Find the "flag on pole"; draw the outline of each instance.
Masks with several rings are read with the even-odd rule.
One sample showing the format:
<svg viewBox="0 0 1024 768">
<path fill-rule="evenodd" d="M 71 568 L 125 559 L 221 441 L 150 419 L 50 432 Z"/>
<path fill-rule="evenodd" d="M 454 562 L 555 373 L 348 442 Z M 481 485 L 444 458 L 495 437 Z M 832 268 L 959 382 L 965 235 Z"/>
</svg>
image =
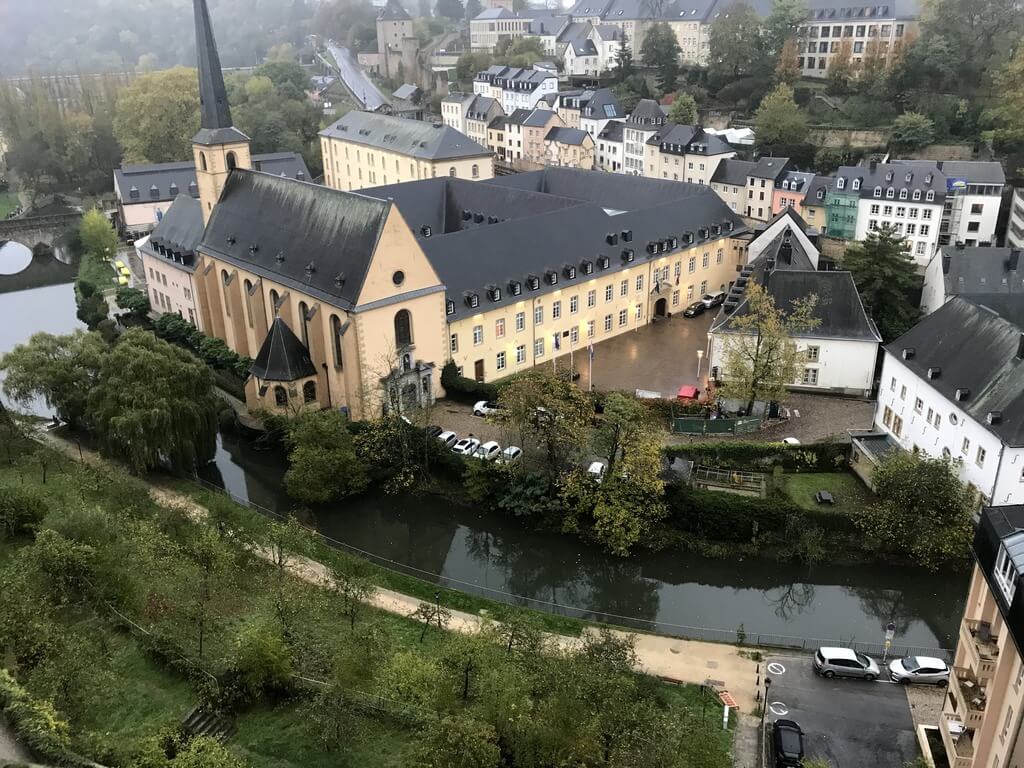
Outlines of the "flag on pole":
<svg viewBox="0 0 1024 768">
<path fill-rule="evenodd" d="M 560 350 L 561 344 L 561 335 L 557 332 L 553 334 L 553 346 L 556 351 Z"/>
<path fill-rule="evenodd" d="M 594 358 L 595 354 L 594 346 L 593 343 L 589 343 L 591 344 L 588 344 L 588 352 L 590 361 L 592 362 Z"/>
</svg>

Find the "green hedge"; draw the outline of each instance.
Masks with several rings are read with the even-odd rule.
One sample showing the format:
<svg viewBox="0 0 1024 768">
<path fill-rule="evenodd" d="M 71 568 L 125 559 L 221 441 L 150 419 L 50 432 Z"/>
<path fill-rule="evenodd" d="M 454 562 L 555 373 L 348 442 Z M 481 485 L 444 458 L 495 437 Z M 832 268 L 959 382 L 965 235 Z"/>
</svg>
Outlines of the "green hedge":
<svg viewBox="0 0 1024 768">
<path fill-rule="evenodd" d="M 461 402 L 472 403 L 482 400 L 496 400 L 500 386 L 496 383 L 484 383 L 459 375 L 457 367 L 453 361 L 448 361 L 442 369 L 441 378 L 441 384 L 445 391 L 447 398 Z"/>
<path fill-rule="evenodd" d="M 35 699 L 5 670 L 0 667 L 0 709 L 20 741 L 30 750 L 36 758 L 53 764 L 75 768 L 88 768 L 96 764 L 70 751 L 70 731 L 67 722 L 62 720 L 49 702 Z"/>
<path fill-rule="evenodd" d="M 711 442 L 698 442 L 665 447 L 664 452 L 670 459 L 684 457 L 705 465 L 733 469 L 761 471 L 778 466 L 788 470 L 807 471 L 833 471 L 845 465 L 850 447 L 848 443 L 828 442 L 793 446 L 779 442 L 771 443 L 732 440 Z"/>
<path fill-rule="evenodd" d="M 186 348 L 202 360 L 214 370 L 218 385 L 239 399 L 244 400 L 244 381 L 248 377 L 252 359 L 238 355 L 220 339 L 206 336 L 184 318 L 172 313 L 167 313 L 159 316 L 153 324 L 153 331 L 157 337 Z"/>
<path fill-rule="evenodd" d="M 803 515 L 803 511 L 788 499 L 777 497 L 762 498 L 750 497 L 729 493 L 692 489 L 681 483 L 671 483 L 666 486 L 665 495 L 666 504 L 669 510 L 669 524 L 675 529 L 717 541 L 748 542 L 756 535 L 781 532 L 790 517 Z"/>
</svg>

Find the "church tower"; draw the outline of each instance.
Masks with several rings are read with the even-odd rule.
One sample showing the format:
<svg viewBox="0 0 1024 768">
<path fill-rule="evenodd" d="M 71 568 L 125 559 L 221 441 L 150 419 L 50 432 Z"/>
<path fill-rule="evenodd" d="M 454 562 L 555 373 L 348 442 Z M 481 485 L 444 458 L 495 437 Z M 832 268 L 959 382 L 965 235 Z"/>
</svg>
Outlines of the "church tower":
<svg viewBox="0 0 1024 768">
<path fill-rule="evenodd" d="M 213 208 L 221 193 L 228 175 L 233 168 L 251 168 L 249 137 L 233 126 L 224 82 L 206 0 L 193 0 L 195 21 L 199 87 L 201 110 L 201 128 L 192 140 L 197 182 L 204 224 L 208 221 Z"/>
</svg>

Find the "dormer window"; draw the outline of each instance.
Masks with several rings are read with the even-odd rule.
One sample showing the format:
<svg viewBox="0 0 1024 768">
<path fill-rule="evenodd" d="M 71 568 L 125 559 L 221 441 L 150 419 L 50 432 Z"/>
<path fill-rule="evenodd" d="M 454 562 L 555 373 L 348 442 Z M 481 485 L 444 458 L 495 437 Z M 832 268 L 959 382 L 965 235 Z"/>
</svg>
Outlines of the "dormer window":
<svg viewBox="0 0 1024 768">
<path fill-rule="evenodd" d="M 695 238 L 693 232 L 688 231 L 683 234 L 683 240 L 684 244 L 692 244 Z"/>
<path fill-rule="evenodd" d="M 933 174 L 929 173 L 924 177 L 924 181 L 926 185 L 931 185 L 933 180 Z"/>
<path fill-rule="evenodd" d="M 853 179 L 852 184 L 852 189 L 855 190 L 859 190 L 861 186 L 861 179 L 857 178 L 858 179 Z"/>
<path fill-rule="evenodd" d="M 584 260 L 581 264 L 582 271 L 586 275 L 592 274 L 594 266 L 592 262 L 588 260 Z"/>
<path fill-rule="evenodd" d="M 1024 533 L 1017 532 L 1004 539 L 1000 545 L 993 574 L 994 579 L 1007 603 L 1012 603 L 1021 568 L 1024 564 Z"/>
<path fill-rule="evenodd" d="M 669 240 L 669 245 L 672 250 L 678 248 L 678 237 L 672 236 Z M 721 228 L 720 225 L 714 225 L 720 232 Z"/>
<path fill-rule="evenodd" d="M 935 196 L 935 192 L 932 190 L 928 190 L 926 194 L 926 201 L 930 201 L 928 202 L 934 201 Z"/>
<path fill-rule="evenodd" d="M 882 191 L 880 186 L 875 186 L 873 190 L 873 197 L 876 198 L 881 198 Z"/>
<path fill-rule="evenodd" d="M 824 198 L 824 189 L 822 188 L 823 189 L 818 189 L 816 193 L 816 197 L 820 200 Z"/>
<path fill-rule="evenodd" d="M 603 255 L 598 258 L 597 263 L 598 269 L 603 270 L 607 269 L 609 267 L 610 261 L 609 257 Z"/>
<path fill-rule="evenodd" d="M 618 233 L 611 233 L 606 235 L 606 243 L 609 245 L 617 245 L 619 237 Z"/>
<path fill-rule="evenodd" d="M 899 200 L 907 200 L 908 198 L 908 190 L 904 188 L 900 190 Z"/>
<path fill-rule="evenodd" d="M 501 300 L 501 289 L 497 286 L 491 286 L 488 290 L 488 298 L 493 302 L 497 302 Z"/>
<path fill-rule="evenodd" d="M 513 280 L 509 282 L 508 287 L 510 294 L 514 296 L 517 296 L 521 294 L 522 286 L 521 282 Z"/>
<path fill-rule="evenodd" d="M 466 305 L 471 308 L 475 308 L 479 307 L 479 295 L 475 293 L 467 293 L 465 296 Z"/>
<path fill-rule="evenodd" d="M 886 198 L 888 199 L 892 199 L 895 197 L 895 193 L 894 188 L 890 187 L 886 189 Z"/>
<path fill-rule="evenodd" d="M 548 270 L 545 275 L 545 280 L 549 285 L 553 285 L 557 284 L 558 280 L 558 273 L 553 270 Z"/>
<path fill-rule="evenodd" d="M 621 255 L 624 263 L 630 263 L 634 261 L 634 253 L 633 249 L 624 249 Z"/>
<path fill-rule="evenodd" d="M 622 240 L 625 242 L 631 242 L 633 238 L 632 230 L 623 230 L 621 234 Z"/>
<path fill-rule="evenodd" d="M 913 175 L 912 173 L 908 172 L 905 176 L 905 181 L 906 183 L 910 183 L 912 181 Z"/>
<path fill-rule="evenodd" d="M 527 279 L 527 286 L 529 290 L 538 290 L 540 283 L 540 278 L 534 275 L 530 275 Z"/>
<path fill-rule="evenodd" d="M 912 199 L 915 201 L 919 201 L 921 198 L 921 190 L 917 189 L 916 188 L 913 192 Z"/>
<path fill-rule="evenodd" d="M 455 302 L 450 299 L 446 301 L 446 314 L 451 315 L 455 313 Z"/>
<path fill-rule="evenodd" d="M 843 190 L 841 189 L 845 189 L 845 179 L 841 177 L 836 182 L 837 189 Z"/>
<path fill-rule="evenodd" d="M 885 178 L 886 182 L 890 183 L 893 181 L 894 175 L 893 171 L 888 171 L 885 176 Z"/>
<path fill-rule="evenodd" d="M 563 271 L 566 279 L 574 279 L 576 276 L 576 267 L 573 265 L 566 265 Z"/>
</svg>

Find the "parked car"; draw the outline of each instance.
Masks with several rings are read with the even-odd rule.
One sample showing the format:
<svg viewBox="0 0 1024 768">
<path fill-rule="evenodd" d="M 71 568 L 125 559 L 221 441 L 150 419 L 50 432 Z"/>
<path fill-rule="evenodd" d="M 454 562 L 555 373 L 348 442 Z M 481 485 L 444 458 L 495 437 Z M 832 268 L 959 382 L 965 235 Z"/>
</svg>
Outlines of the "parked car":
<svg viewBox="0 0 1024 768">
<path fill-rule="evenodd" d="M 684 309 L 683 314 L 686 317 L 695 317 L 704 313 L 709 307 L 702 301 L 698 301 L 691 304 Z"/>
<path fill-rule="evenodd" d="M 932 684 L 942 687 L 948 686 L 950 671 L 948 665 L 942 660 L 934 657 L 918 656 L 909 656 L 904 658 L 893 660 L 889 665 L 889 674 L 891 681 L 903 684 L 919 683 Z"/>
<path fill-rule="evenodd" d="M 425 432 L 428 437 L 439 437 L 444 431 L 442 428 L 436 425 L 430 425 L 425 428 Z"/>
<path fill-rule="evenodd" d="M 457 454 L 468 456 L 472 455 L 480 445 L 480 439 L 467 437 L 458 440 L 452 448 L 452 451 Z"/>
<path fill-rule="evenodd" d="M 495 441 L 488 441 L 478 446 L 472 454 L 473 457 L 487 461 L 492 461 L 498 458 L 501 453 L 501 446 Z"/>
<path fill-rule="evenodd" d="M 712 308 L 721 305 L 725 300 L 726 294 L 722 291 L 702 295 L 701 301 L 708 308 Z"/>
<path fill-rule="evenodd" d="M 794 437 L 787 437 L 782 440 L 784 444 L 792 446 L 798 446 L 801 444 L 800 440 Z"/>
<path fill-rule="evenodd" d="M 872 658 L 848 648 L 822 647 L 815 654 L 813 663 L 815 671 L 827 678 L 832 678 L 837 676 L 856 677 L 862 678 L 870 681 L 879 678 L 879 667 Z"/>
<path fill-rule="evenodd" d="M 498 463 L 506 464 L 510 464 L 520 460 L 523 452 L 522 449 L 516 446 L 509 446 L 502 451 L 500 456 L 497 459 Z"/>
<path fill-rule="evenodd" d="M 457 434 L 452 431 L 442 431 L 437 437 L 446 447 L 451 448 L 459 439 Z"/>
<path fill-rule="evenodd" d="M 595 479 L 597 483 L 601 483 L 607 471 L 607 466 L 603 461 L 595 460 L 588 467 L 587 472 Z"/>
<path fill-rule="evenodd" d="M 473 415 L 483 417 L 494 413 L 500 409 L 497 403 L 490 401 L 477 401 L 473 407 Z"/>
<path fill-rule="evenodd" d="M 772 728 L 772 743 L 775 768 L 799 768 L 803 765 L 802 760 L 804 755 L 803 740 L 803 732 L 798 723 L 792 720 L 784 719 L 779 719 L 774 721 Z"/>
</svg>

